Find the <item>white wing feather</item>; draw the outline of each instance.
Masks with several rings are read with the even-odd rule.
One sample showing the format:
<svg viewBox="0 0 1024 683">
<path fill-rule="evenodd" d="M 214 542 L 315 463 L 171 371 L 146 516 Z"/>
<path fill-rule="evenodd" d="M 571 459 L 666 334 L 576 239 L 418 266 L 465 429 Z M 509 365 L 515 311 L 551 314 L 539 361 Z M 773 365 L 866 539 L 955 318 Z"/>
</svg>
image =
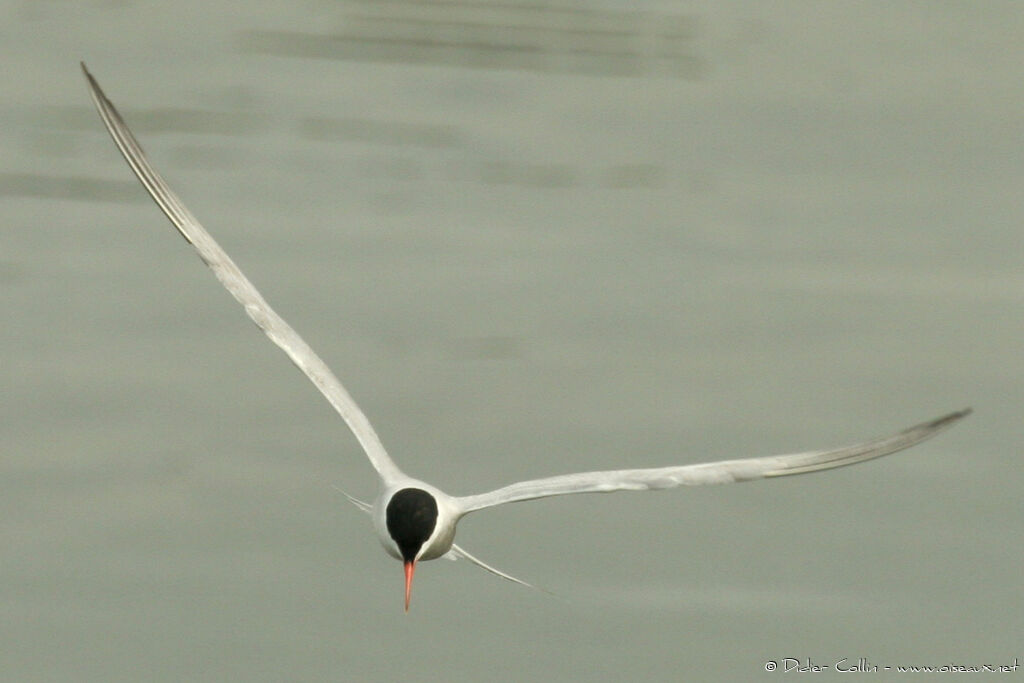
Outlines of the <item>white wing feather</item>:
<svg viewBox="0 0 1024 683">
<path fill-rule="evenodd" d="M 465 559 L 479 567 L 501 578 L 520 585 L 546 593 L 551 594 L 550 592 L 539 588 L 498 569 L 486 563 L 472 555 L 456 544 L 453 544 L 450 551 L 444 556 L 453 559 Z"/>
<path fill-rule="evenodd" d="M 367 514 L 372 514 L 372 504 L 361 500 L 352 496 L 336 485 L 332 485 L 332 487 L 346 497 L 349 502 L 362 511 Z"/>
<path fill-rule="evenodd" d="M 368 419 L 325 363 L 308 345 L 266 302 L 258 291 L 185 206 L 148 161 L 141 147 L 117 111 L 83 63 L 82 68 L 88 83 L 91 96 L 106 127 L 124 158 L 150 195 L 185 239 L 195 247 L 203 261 L 211 268 L 219 281 L 244 308 L 245 312 L 266 335 L 289 356 L 292 361 L 314 384 L 343 418 L 359 442 L 373 466 L 385 480 L 393 480 L 403 475 L 387 453 Z"/>
<path fill-rule="evenodd" d="M 670 467 L 578 473 L 520 482 L 483 494 L 460 497 L 457 501 L 464 513 L 508 503 L 559 495 L 630 490 L 638 491 L 664 489 L 687 485 L 720 484 L 807 473 L 850 465 L 896 452 L 926 440 L 971 413 L 971 409 L 965 409 L 907 429 L 893 435 L 850 446 L 830 450 Z"/>
</svg>

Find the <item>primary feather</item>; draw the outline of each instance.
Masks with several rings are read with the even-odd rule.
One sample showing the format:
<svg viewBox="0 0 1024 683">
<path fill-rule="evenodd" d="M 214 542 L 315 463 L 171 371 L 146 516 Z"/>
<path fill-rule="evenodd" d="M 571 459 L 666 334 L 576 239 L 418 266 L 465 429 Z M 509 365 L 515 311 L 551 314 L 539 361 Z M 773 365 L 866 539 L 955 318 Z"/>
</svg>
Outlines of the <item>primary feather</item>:
<svg viewBox="0 0 1024 683">
<path fill-rule="evenodd" d="M 373 466 L 386 481 L 398 479 L 403 474 L 387 453 L 368 419 L 331 370 L 294 329 L 272 309 L 255 287 L 185 206 L 149 162 L 141 147 L 110 100 L 106 96 L 83 62 L 81 66 L 89 86 L 89 91 L 104 124 L 124 158 L 149 194 L 183 237 L 193 246 L 221 283 L 242 306 L 249 317 L 292 361 L 312 382 L 342 417 L 359 442 Z"/>
<path fill-rule="evenodd" d="M 484 494 L 460 497 L 456 500 L 465 513 L 507 503 L 568 494 L 606 492 L 625 490 L 656 490 L 688 485 L 720 484 L 807 473 L 850 465 L 903 450 L 933 436 L 969 414 L 971 409 L 965 409 L 909 428 L 892 435 L 849 446 L 829 450 L 783 455 L 656 468 L 585 472 L 519 482 Z"/>
</svg>

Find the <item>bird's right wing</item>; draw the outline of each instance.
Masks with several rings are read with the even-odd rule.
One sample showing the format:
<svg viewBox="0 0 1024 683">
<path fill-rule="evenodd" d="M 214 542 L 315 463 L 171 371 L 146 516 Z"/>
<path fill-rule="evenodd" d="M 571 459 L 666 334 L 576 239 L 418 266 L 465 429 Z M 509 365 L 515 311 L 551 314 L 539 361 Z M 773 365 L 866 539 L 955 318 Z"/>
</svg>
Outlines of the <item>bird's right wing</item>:
<svg viewBox="0 0 1024 683">
<path fill-rule="evenodd" d="M 125 159 L 146 190 L 184 238 L 195 247 L 203 261 L 210 267 L 219 281 L 242 306 L 249 317 L 274 342 L 313 383 L 342 417 L 359 442 L 373 466 L 384 479 L 395 479 L 402 474 L 387 453 L 368 419 L 326 364 L 298 334 L 267 303 L 255 287 L 185 206 L 149 162 L 139 144 L 112 103 L 105 95 L 83 62 L 81 66 L 92 98 L 104 124 Z"/>
<path fill-rule="evenodd" d="M 899 451 L 926 440 L 969 414 L 972 410 L 966 409 L 909 428 L 895 434 L 854 445 L 830 450 L 669 467 L 578 473 L 520 482 L 483 494 L 462 497 L 455 499 L 464 513 L 508 503 L 558 495 L 626 490 L 654 490 L 689 485 L 720 484 L 807 473 L 850 465 Z"/>
</svg>

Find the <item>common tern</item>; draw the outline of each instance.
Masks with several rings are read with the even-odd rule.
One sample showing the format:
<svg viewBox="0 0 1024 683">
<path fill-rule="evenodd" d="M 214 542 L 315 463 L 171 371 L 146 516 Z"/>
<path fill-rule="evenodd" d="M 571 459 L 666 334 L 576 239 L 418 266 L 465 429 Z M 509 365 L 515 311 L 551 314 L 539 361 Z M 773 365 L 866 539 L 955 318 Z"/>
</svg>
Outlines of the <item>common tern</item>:
<svg viewBox="0 0 1024 683">
<path fill-rule="evenodd" d="M 372 504 L 345 494 L 352 503 L 372 516 L 377 536 L 387 553 L 403 562 L 405 579 L 404 606 L 408 612 L 416 563 L 441 557 L 464 558 L 498 576 L 523 585 L 530 585 L 481 561 L 454 543 L 457 522 L 469 513 L 504 504 L 559 495 L 629 490 L 641 491 L 710 484 L 720 484 L 816 472 L 859 463 L 905 449 L 926 440 L 971 413 L 970 407 L 884 437 L 845 447 L 793 454 L 664 467 L 576 473 L 519 482 L 478 495 L 453 496 L 426 482 L 408 476 L 393 462 L 366 416 L 325 363 L 299 335 L 268 304 L 245 275 L 178 198 L 153 167 L 116 109 L 82 62 L 90 94 L 107 129 L 127 163 L 158 206 L 254 322 L 314 384 L 346 422 L 379 476 L 379 493 Z"/>
</svg>

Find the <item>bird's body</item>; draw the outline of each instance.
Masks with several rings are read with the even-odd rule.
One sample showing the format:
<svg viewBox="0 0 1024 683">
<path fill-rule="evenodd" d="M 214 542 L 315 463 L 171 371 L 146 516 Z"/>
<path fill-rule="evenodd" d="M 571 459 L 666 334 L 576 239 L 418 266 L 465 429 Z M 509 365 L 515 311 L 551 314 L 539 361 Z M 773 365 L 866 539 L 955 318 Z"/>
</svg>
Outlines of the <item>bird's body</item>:
<svg viewBox="0 0 1024 683">
<path fill-rule="evenodd" d="M 430 560 L 439 558 L 450 551 L 454 540 L 457 521 L 461 517 L 462 511 L 455 498 L 424 482 L 411 479 L 406 479 L 382 489 L 374 502 L 372 512 L 375 529 L 381 542 L 388 554 L 398 559 Z M 410 548 L 414 555 L 408 556 Z"/>
<path fill-rule="evenodd" d="M 483 562 L 454 543 L 457 523 L 465 514 L 503 504 L 565 494 L 654 490 L 689 485 L 721 484 L 813 472 L 858 463 L 908 448 L 938 433 L 970 413 L 970 409 L 955 412 L 885 437 L 846 447 L 794 454 L 665 467 L 577 473 L 519 482 L 484 494 L 455 497 L 428 483 L 407 476 L 388 455 L 367 417 L 327 366 L 309 346 L 265 301 L 257 290 L 152 167 L 135 138 L 91 74 L 82 63 L 92 98 L 106 127 L 127 162 L 149 194 L 258 327 L 287 354 L 345 420 L 380 477 L 379 493 L 372 504 L 346 495 L 353 504 L 371 515 L 376 532 L 387 553 L 403 562 L 405 573 L 405 605 L 408 610 L 412 578 L 417 563 L 442 557 L 463 558 L 503 578 L 525 585 L 530 585 Z"/>
</svg>

